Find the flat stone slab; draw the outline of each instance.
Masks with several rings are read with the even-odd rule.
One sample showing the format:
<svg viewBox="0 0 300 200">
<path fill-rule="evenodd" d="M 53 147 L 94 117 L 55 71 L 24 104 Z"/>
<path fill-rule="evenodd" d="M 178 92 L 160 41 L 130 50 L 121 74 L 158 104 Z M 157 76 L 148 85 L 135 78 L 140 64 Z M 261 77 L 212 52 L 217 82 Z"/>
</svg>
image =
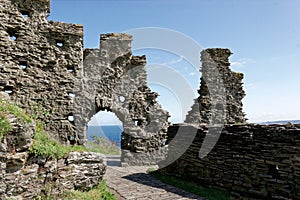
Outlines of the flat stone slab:
<svg viewBox="0 0 300 200">
<path fill-rule="evenodd" d="M 113 190 L 118 194 L 118 198 L 128 200 L 141 200 L 139 199 L 148 200 L 155 200 L 159 199 L 170 200 L 185 200 L 190 199 L 205 200 L 203 198 L 180 189 L 161 182 L 150 175 L 146 173 L 148 169 L 153 167 L 146 166 L 138 167 L 134 166 L 126 167 L 108 166 L 106 173 L 104 177 L 109 188 Z"/>
</svg>

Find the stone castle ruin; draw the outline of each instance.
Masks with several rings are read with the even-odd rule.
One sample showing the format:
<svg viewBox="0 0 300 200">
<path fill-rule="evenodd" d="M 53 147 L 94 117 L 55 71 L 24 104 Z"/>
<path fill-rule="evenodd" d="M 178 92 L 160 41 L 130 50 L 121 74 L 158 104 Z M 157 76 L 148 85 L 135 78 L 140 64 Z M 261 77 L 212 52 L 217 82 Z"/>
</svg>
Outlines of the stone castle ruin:
<svg viewBox="0 0 300 200">
<path fill-rule="evenodd" d="M 46 19 L 49 12 L 49 1 L 36 0 L 32 1 L 23 1 L 7 0 L 0 3 L 1 32 L 0 69 L 0 90 L 8 93 L 13 101 L 30 113 L 37 115 L 39 119 L 45 123 L 48 133 L 63 144 L 83 144 L 86 140 L 86 127 L 89 120 L 99 111 L 105 110 L 114 112 L 123 123 L 124 129 L 122 136 L 122 161 L 131 164 L 155 164 L 156 160 L 162 159 L 163 148 L 168 126 L 168 112 L 164 111 L 156 100 L 157 94 L 148 88 L 145 68 L 146 60 L 145 56 L 138 57 L 131 54 L 131 45 L 132 37 L 125 34 L 109 34 L 101 35 L 101 49 L 87 49 L 83 52 L 83 27 L 79 25 L 48 21 Z M 139 156 L 131 156 L 132 152 Z"/>
<path fill-rule="evenodd" d="M 247 124 L 242 108 L 242 100 L 245 95 L 242 85 L 243 74 L 230 71 L 229 62 L 230 50 L 217 48 L 201 51 L 202 73 L 199 95 L 187 116 L 184 124 L 170 125 L 168 121 L 169 113 L 163 109 L 156 100 L 158 94 L 151 91 L 147 85 L 146 56 L 132 56 L 131 48 L 132 36 L 125 34 L 104 34 L 100 36 L 100 48 L 83 50 L 83 25 L 46 21 L 50 10 L 50 0 L 0 0 L 0 90 L 9 94 L 10 99 L 45 123 L 45 127 L 50 136 L 65 145 L 83 144 L 86 140 L 86 129 L 88 121 L 98 112 L 104 110 L 115 113 L 122 122 L 124 130 L 121 142 L 123 165 L 152 165 L 172 156 L 171 152 L 176 153 L 192 131 L 196 135 L 187 151 L 177 160 L 162 170 L 162 173 L 175 175 L 194 180 L 198 183 L 228 189 L 236 199 L 246 198 L 277 199 L 300 199 L 300 148 L 300 127 L 296 125 L 276 125 L 268 126 Z M 198 153 L 211 125 L 225 125 L 219 139 L 212 151 L 204 158 L 199 158 Z M 183 127 L 185 131 L 178 140 L 174 140 L 179 128 Z M 103 160 L 97 164 L 103 168 Z M 63 170 L 67 166 L 57 166 Z M 79 184 L 84 185 L 80 178 Z"/>
<path fill-rule="evenodd" d="M 84 53 L 84 64 L 83 75 L 76 80 L 74 109 L 75 111 L 75 121 L 79 139 L 85 139 L 85 128 L 88 122 L 96 112 L 105 110 L 113 112 L 122 121 L 124 130 L 122 134 L 121 146 L 122 148 L 122 162 L 132 165 L 154 164 L 158 161 L 164 158 L 164 140 L 166 140 L 167 129 L 169 125 L 168 119 L 169 113 L 163 110 L 156 100 L 158 94 L 150 90 L 147 85 L 146 60 L 146 56 L 132 56 L 131 49 L 132 36 L 125 34 L 105 34 L 101 36 L 100 49 L 86 49 Z"/>
</svg>

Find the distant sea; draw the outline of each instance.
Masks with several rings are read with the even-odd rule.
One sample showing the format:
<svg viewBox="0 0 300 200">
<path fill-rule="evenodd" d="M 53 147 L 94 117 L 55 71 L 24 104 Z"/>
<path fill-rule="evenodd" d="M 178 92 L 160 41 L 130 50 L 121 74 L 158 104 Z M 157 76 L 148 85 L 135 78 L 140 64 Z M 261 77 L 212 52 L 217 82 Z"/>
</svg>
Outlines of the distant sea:
<svg viewBox="0 0 300 200">
<path fill-rule="evenodd" d="M 108 139 L 113 142 L 117 143 L 118 146 L 121 147 L 121 133 L 123 132 L 123 128 L 122 126 L 110 125 L 106 125 L 104 126 L 88 126 L 87 133 L 87 138 L 89 141 L 92 140 L 92 136 L 94 136 L 103 137 Z"/>
<path fill-rule="evenodd" d="M 113 142 L 114 142 L 119 146 L 117 147 L 121 147 L 121 133 L 123 132 L 123 128 L 122 126 L 110 125 L 106 125 L 104 126 L 88 126 L 87 134 L 87 138 L 88 140 L 92 140 L 92 136 L 104 137 L 108 139 Z M 280 121 L 270 121 L 259 123 L 260 124 L 286 124 L 289 122 L 295 124 L 300 124 L 300 120 L 282 120 Z"/>
<path fill-rule="evenodd" d="M 300 120 L 281 120 L 279 121 L 270 121 L 259 123 L 262 124 L 285 124 L 289 123 L 296 124 L 300 124 Z"/>
</svg>

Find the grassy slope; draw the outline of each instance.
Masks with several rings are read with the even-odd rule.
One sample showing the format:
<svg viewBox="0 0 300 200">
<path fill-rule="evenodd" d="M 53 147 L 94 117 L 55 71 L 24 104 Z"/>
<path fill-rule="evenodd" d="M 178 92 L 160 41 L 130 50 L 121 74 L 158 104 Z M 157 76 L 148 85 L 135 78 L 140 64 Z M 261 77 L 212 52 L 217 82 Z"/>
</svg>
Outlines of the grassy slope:
<svg viewBox="0 0 300 200">
<path fill-rule="evenodd" d="M 32 156 L 41 156 L 47 158 L 55 159 L 59 159 L 63 157 L 72 151 L 89 151 L 86 147 L 82 146 L 66 146 L 62 145 L 58 142 L 53 139 L 44 131 L 42 123 L 37 121 L 36 126 L 36 132 L 33 139 L 33 144 L 30 148 L 29 151 Z M 11 115 L 17 118 L 20 122 L 25 124 L 33 122 L 32 117 L 26 114 L 25 111 L 20 108 L 12 103 L 0 99 L 0 141 L 4 135 L 9 133 L 13 128 L 11 124 L 8 119 L 8 115 Z M 64 194 L 64 199 L 91 200 L 91 199 L 112 200 L 117 199 L 108 190 L 104 180 L 103 179 L 100 183 L 91 190 L 86 192 L 76 191 L 66 191 Z M 43 199 L 58 199 L 52 196 L 53 197 L 43 197 Z M 98 149 L 95 146 L 94 149 Z M 101 150 L 97 150 L 98 152 Z"/>
<path fill-rule="evenodd" d="M 17 118 L 20 122 L 24 123 L 28 123 L 32 122 L 32 119 L 20 108 L 11 103 L 8 103 L 7 101 L 0 99 L 0 140 L 1 140 L 3 136 L 11 131 L 13 127 L 12 126 L 8 119 L 8 115 L 12 115 Z"/>
<path fill-rule="evenodd" d="M 113 155 L 120 155 L 121 153 L 121 151 L 118 146 L 114 144 L 106 138 L 98 137 L 92 137 L 93 140 L 91 141 L 86 142 L 85 147 L 91 151 L 94 152 L 106 154 Z"/>
</svg>

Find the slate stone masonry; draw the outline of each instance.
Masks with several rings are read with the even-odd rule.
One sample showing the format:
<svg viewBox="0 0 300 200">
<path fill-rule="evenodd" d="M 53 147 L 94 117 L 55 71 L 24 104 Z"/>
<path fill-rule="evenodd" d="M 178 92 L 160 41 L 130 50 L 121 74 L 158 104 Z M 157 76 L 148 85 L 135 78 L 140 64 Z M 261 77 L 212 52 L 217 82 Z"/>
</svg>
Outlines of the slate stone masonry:
<svg viewBox="0 0 300 200">
<path fill-rule="evenodd" d="M 77 190 L 86 191 L 96 186 L 103 177 L 106 170 L 106 160 L 103 154 L 91 152 L 71 152 L 60 159 L 41 157 L 43 156 L 35 156 L 28 151 L 33 144 L 33 138 L 36 132 L 36 126 L 34 121 L 26 123 L 13 115 L 9 114 L 5 116 L 12 126 L 12 130 L 3 136 L 0 142 L 0 199 L 34 199 L 48 195 L 53 195 L 58 196 L 63 194 L 67 190 Z M 9 102 L 9 96 L 0 92 L 0 100 Z"/>
<path fill-rule="evenodd" d="M 164 159 L 165 153 L 164 140 L 166 140 L 166 134 L 169 124 L 168 120 L 169 114 L 160 105 L 156 100 L 158 94 L 151 91 L 147 85 L 146 60 L 146 56 L 132 56 L 131 49 L 132 36 L 125 34 L 121 34 L 109 33 L 100 35 L 100 49 L 89 49 L 85 50 L 83 76 L 76 85 L 75 100 L 75 123 L 81 127 L 83 134 L 85 126 L 92 116 L 99 111 L 107 111 L 115 113 L 118 118 L 122 121 L 124 130 L 121 141 L 122 157 L 122 163 L 132 165 L 150 165 L 155 164 L 160 160 Z M 83 140 L 86 135 L 82 135 Z"/>
<path fill-rule="evenodd" d="M 174 153 L 184 141 L 184 133 L 177 142 L 170 143 L 180 126 L 185 126 L 187 130 L 196 130 L 197 134 L 191 146 L 176 162 L 161 171 L 165 173 L 192 179 L 198 183 L 228 189 L 234 198 L 287 199 L 300 199 L 300 157 L 300 125 L 261 125 L 245 124 L 245 115 L 242 110 L 242 99 L 245 95 L 242 86 L 243 74 L 234 72 L 229 69 L 230 64 L 228 59 L 231 54 L 229 49 L 207 49 L 201 52 L 202 68 L 202 75 L 199 95 L 186 119 L 187 124 L 169 126 L 167 111 L 163 110 L 156 100 L 158 94 L 147 88 L 146 66 L 146 56 L 132 56 L 131 49 L 132 36 L 125 34 L 102 34 L 100 40 L 100 49 L 83 49 L 83 26 L 79 25 L 47 21 L 47 17 L 50 11 L 50 0 L 0 0 L 0 90 L 9 94 L 10 99 L 45 123 L 45 127 L 50 136 L 65 144 L 83 144 L 86 140 L 85 130 L 87 123 L 96 112 L 106 110 L 115 113 L 123 123 L 124 129 L 122 136 L 122 163 L 132 165 L 150 165 L 164 159 L 167 149 Z M 66 189 L 75 189 L 87 184 L 93 186 L 105 172 L 104 160 L 97 155 L 71 153 L 67 159 L 51 162 L 29 161 L 26 150 L 31 146 L 35 125 L 31 124 L 27 131 L 21 129 L 15 134 L 7 136 L 8 140 L 1 141 L 1 165 L 2 181 L 0 181 L 0 193 L 4 199 L 9 196 L 31 198 L 37 191 L 31 187 L 27 188 L 15 187 L 15 180 L 26 186 L 26 181 L 32 183 L 49 180 L 47 173 L 53 171 L 61 175 L 61 182 L 66 181 Z M 211 116 L 221 116 L 214 121 L 226 124 L 217 143 L 206 158 L 198 159 L 198 152 L 206 135 Z M 88 180 L 81 172 L 86 170 L 84 162 L 94 158 L 96 166 L 91 166 Z M 17 152 L 11 152 L 10 142 L 16 138 L 29 142 L 17 147 Z M 41 179 L 37 179 L 38 169 L 44 170 Z M 78 186 L 67 181 L 78 174 L 78 180 L 71 180 Z M 227 103 L 213 106 L 213 100 Z M 169 145 L 165 147 L 164 142 L 167 136 Z M 226 115 L 219 115 L 223 107 Z M 31 162 L 32 165 L 24 165 Z"/>
<path fill-rule="evenodd" d="M 0 5 L 0 68 L 0 91 L 8 92 L 12 100 L 29 113 L 37 115 L 38 118 L 45 123 L 47 131 L 52 137 L 60 141 L 61 143 L 70 144 L 69 139 L 76 137 L 75 127 L 72 118 L 73 102 L 70 93 L 72 93 L 74 86 L 74 79 L 79 71 L 82 70 L 83 46 L 83 27 L 80 25 L 48 21 L 46 20 L 50 10 L 50 0 L 1 0 Z"/>
<path fill-rule="evenodd" d="M 185 141 L 184 135 L 188 136 L 188 132 L 184 133 L 180 138 L 170 143 L 178 131 L 178 128 L 184 126 L 186 130 L 197 131 L 197 135 L 188 150 L 177 160 L 167 167 L 160 170 L 164 173 L 195 181 L 199 185 L 216 187 L 225 189 L 230 192 L 234 199 L 300 199 L 300 125 L 295 125 L 291 124 L 285 125 L 259 125 L 255 124 L 237 125 L 226 125 L 217 143 L 209 154 L 201 160 L 198 156 L 200 148 L 208 131 L 208 126 L 203 126 L 197 127 L 186 124 L 182 124 L 170 126 L 168 133 L 169 152 L 174 152 L 178 151 L 178 146 Z"/>
<path fill-rule="evenodd" d="M 34 115 L 41 121 L 45 123 L 46 130 L 51 137 L 66 145 L 83 144 L 86 140 L 86 129 L 88 121 L 99 111 L 107 110 L 115 113 L 123 123 L 124 129 L 122 136 L 122 162 L 135 165 L 152 164 L 164 158 L 164 144 L 167 130 L 169 113 L 163 110 L 156 100 L 157 94 L 149 89 L 147 85 L 147 78 L 145 66 L 146 62 L 146 56 L 133 56 L 131 52 L 132 36 L 125 34 L 102 34 L 100 40 L 100 49 L 87 49 L 83 52 L 83 29 L 82 25 L 71 24 L 47 21 L 47 17 L 50 11 L 50 0 L 2 0 L 0 4 L 0 18 L 1 22 L 0 31 L 0 90 L 9 94 L 10 98 L 29 113 Z M 142 154 L 136 156 L 131 154 Z"/>
<path fill-rule="evenodd" d="M 201 60 L 202 64 L 200 72 L 202 73 L 200 89 L 198 90 L 199 96 L 195 101 L 195 103 L 192 107 L 191 111 L 187 114 L 185 122 L 188 123 L 198 124 L 202 123 L 209 124 L 213 115 L 214 117 L 214 123 L 221 124 L 219 123 L 229 124 L 244 123 L 246 122 L 245 115 L 243 112 L 243 107 L 242 100 L 245 95 L 242 82 L 243 74 L 231 71 L 230 67 L 229 56 L 232 54 L 229 49 L 213 48 L 202 50 L 201 55 Z M 214 107 L 213 101 L 218 102 Z M 224 114 L 219 110 L 224 110 Z"/>
</svg>

